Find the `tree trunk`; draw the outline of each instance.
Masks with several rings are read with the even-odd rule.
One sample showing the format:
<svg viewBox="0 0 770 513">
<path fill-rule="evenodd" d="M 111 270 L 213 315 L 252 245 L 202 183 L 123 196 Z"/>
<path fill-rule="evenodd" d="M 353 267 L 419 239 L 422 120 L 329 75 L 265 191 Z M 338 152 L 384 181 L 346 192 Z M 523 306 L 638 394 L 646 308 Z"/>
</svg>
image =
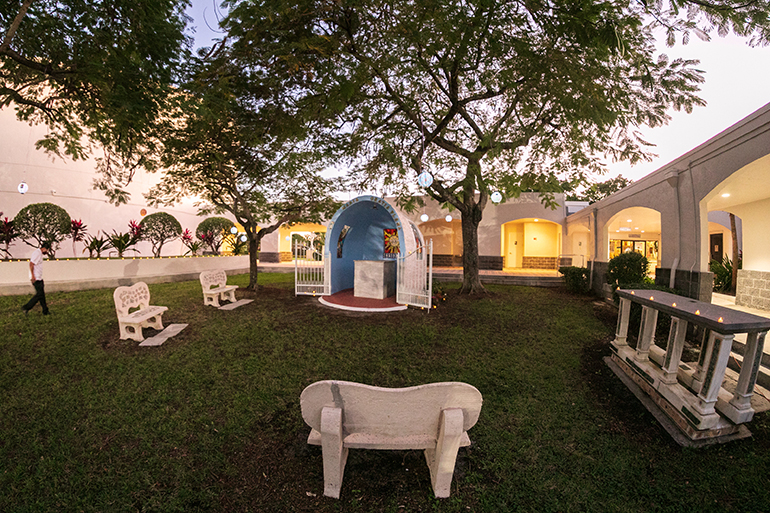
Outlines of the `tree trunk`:
<svg viewBox="0 0 770 513">
<path fill-rule="evenodd" d="M 729 213 L 732 241 L 732 254 L 733 256 L 731 282 L 731 294 L 736 296 L 737 281 L 737 277 L 740 259 L 738 245 L 737 232 L 735 218 L 735 214 Z"/>
<path fill-rule="evenodd" d="M 259 239 L 254 236 L 248 236 L 249 241 L 249 264 L 250 266 L 248 290 L 256 291 L 258 284 L 258 271 Z M 248 235 L 248 228 L 247 233 Z"/>
<path fill-rule="evenodd" d="M 479 273 L 479 258 L 478 229 L 482 216 L 482 210 L 479 205 L 472 199 L 469 206 L 469 214 L 463 213 L 461 220 L 462 224 L 463 250 L 463 282 L 460 291 L 461 294 L 484 294 L 488 292 L 481 283 Z"/>
</svg>

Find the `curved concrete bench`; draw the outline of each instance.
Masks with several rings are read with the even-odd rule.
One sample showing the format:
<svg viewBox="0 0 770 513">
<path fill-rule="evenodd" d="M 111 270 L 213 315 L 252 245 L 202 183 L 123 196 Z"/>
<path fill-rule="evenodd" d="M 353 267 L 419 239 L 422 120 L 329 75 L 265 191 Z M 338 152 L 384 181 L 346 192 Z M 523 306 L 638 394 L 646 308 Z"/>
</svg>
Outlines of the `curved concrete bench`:
<svg viewBox="0 0 770 513">
<path fill-rule="evenodd" d="M 236 302 L 235 291 L 239 287 L 234 285 L 228 286 L 226 273 L 222 270 L 215 270 L 211 271 L 205 271 L 201 273 L 199 277 L 203 291 L 204 301 L 204 305 L 211 305 L 216 307 L 220 307 L 219 300 L 226 300 L 232 302 Z"/>
<path fill-rule="evenodd" d="M 406 388 L 390 389 L 343 381 L 320 381 L 310 385 L 302 392 L 300 400 L 303 419 L 312 428 L 307 443 L 322 446 L 324 471 L 324 495 L 338 499 L 349 449 L 424 450 L 430 473 L 435 496 L 442 499 L 449 496 L 458 447 L 471 445 L 467 432 L 477 422 L 482 404 L 482 396 L 474 386 L 458 382 L 435 383 Z"/>
<path fill-rule="evenodd" d="M 159 330 L 163 330 L 162 315 L 169 308 L 162 306 L 153 306 L 149 305 L 150 296 L 148 286 L 143 282 L 139 282 L 131 286 L 122 286 L 115 289 L 113 296 L 118 319 L 121 340 L 132 339 L 140 342 L 144 340 L 142 329 L 147 326 Z M 132 308 L 139 308 L 135 312 L 130 312 Z"/>
</svg>

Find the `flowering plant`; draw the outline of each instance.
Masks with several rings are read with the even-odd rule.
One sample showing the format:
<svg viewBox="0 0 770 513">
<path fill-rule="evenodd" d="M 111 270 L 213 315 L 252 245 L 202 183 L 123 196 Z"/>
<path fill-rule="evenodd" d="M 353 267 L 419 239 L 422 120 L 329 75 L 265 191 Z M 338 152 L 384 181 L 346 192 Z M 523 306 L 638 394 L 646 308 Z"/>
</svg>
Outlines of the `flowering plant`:
<svg viewBox="0 0 770 513">
<path fill-rule="evenodd" d="M 202 246 L 201 242 L 195 240 L 193 234 L 189 229 L 185 229 L 181 236 L 182 243 L 189 249 L 185 254 L 197 255 L 197 251 L 198 252 Z"/>
<path fill-rule="evenodd" d="M 73 255 L 77 255 L 75 247 L 76 242 L 84 241 L 87 231 L 87 226 L 80 220 L 71 219 L 71 227 L 70 234 L 72 239 L 73 251 Z"/>
<path fill-rule="evenodd" d="M 1 250 L 4 252 L 4 259 L 8 260 L 11 256 L 9 249 L 9 245 L 14 239 L 18 237 L 18 233 L 14 229 L 14 225 L 13 220 L 9 220 L 6 216 L 3 221 L 0 221 L 0 242 L 4 242 L 5 248 Z M 0 211 L 0 216 L 2 213 Z"/>
</svg>

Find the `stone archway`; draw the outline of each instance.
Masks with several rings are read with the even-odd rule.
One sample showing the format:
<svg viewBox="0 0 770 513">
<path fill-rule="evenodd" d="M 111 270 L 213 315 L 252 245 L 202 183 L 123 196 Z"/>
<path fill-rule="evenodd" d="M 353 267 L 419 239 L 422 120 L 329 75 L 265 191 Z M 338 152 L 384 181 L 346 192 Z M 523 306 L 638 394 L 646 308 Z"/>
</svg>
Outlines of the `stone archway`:
<svg viewBox="0 0 770 513">
<path fill-rule="evenodd" d="M 421 223 L 417 225 L 425 240 L 433 240 L 433 261 L 435 266 L 446 267 L 461 267 L 463 250 L 461 221 L 457 219 L 453 219 L 448 223 L 445 218 L 440 218 Z"/>
<path fill-rule="evenodd" d="M 633 251 L 643 254 L 649 261 L 649 273 L 654 273 L 655 268 L 660 267 L 661 257 L 661 233 L 664 228 L 660 212 L 651 208 L 641 207 L 630 207 L 620 211 L 609 220 L 605 226 L 608 246 L 601 251 L 605 252 L 608 261 L 614 257 L 626 252 Z"/>
<path fill-rule="evenodd" d="M 562 228 L 560 224 L 539 218 L 523 218 L 504 223 L 501 227 L 501 244 L 504 269 L 545 269 L 552 270 L 558 268 L 562 242 Z"/>
<path fill-rule="evenodd" d="M 701 208 L 710 213 L 720 211 L 735 214 L 741 221 L 742 248 L 743 268 L 739 271 L 736 295 L 736 304 L 770 311 L 770 236 L 770 162 L 770 155 L 766 155 L 735 171 L 710 191 L 701 202 Z M 704 237 L 705 241 L 701 248 L 701 261 L 710 261 L 711 251 L 708 237 Z M 711 232 L 710 224 L 701 229 Z"/>
</svg>

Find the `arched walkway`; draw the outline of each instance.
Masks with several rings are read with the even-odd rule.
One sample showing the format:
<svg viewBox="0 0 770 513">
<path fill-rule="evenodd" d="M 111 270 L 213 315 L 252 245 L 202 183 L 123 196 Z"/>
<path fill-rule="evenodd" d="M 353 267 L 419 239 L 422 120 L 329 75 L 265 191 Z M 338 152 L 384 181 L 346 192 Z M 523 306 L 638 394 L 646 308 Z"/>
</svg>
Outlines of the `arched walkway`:
<svg viewBox="0 0 770 513">
<path fill-rule="evenodd" d="M 560 224 L 538 218 L 524 218 L 504 223 L 501 227 L 501 245 L 504 264 L 504 269 L 555 269 L 559 266 L 558 258 L 561 251 L 562 235 L 562 228 Z"/>
<path fill-rule="evenodd" d="M 284 225 L 279 228 L 279 249 L 281 261 L 290 261 L 294 258 L 312 258 L 312 254 L 308 254 L 308 250 L 314 250 L 318 255 L 319 259 L 322 252 L 325 241 L 325 236 L 327 229 L 324 225 L 311 223 L 295 223 L 297 224 Z"/>
<path fill-rule="evenodd" d="M 447 222 L 445 218 L 441 218 L 421 223 L 417 226 L 423 235 L 425 241 L 433 240 L 434 261 L 434 265 L 446 267 L 462 266 L 462 261 L 463 247 L 461 221 L 457 219 Z"/>
<path fill-rule="evenodd" d="M 661 235 L 662 229 L 660 212 L 653 209 L 642 207 L 632 207 L 620 211 L 610 219 L 606 225 L 607 239 L 609 243 L 607 249 L 607 259 L 609 260 L 621 254 L 633 251 L 644 255 L 648 261 L 650 273 L 654 273 L 654 268 L 659 267 L 661 247 Z"/>
</svg>

